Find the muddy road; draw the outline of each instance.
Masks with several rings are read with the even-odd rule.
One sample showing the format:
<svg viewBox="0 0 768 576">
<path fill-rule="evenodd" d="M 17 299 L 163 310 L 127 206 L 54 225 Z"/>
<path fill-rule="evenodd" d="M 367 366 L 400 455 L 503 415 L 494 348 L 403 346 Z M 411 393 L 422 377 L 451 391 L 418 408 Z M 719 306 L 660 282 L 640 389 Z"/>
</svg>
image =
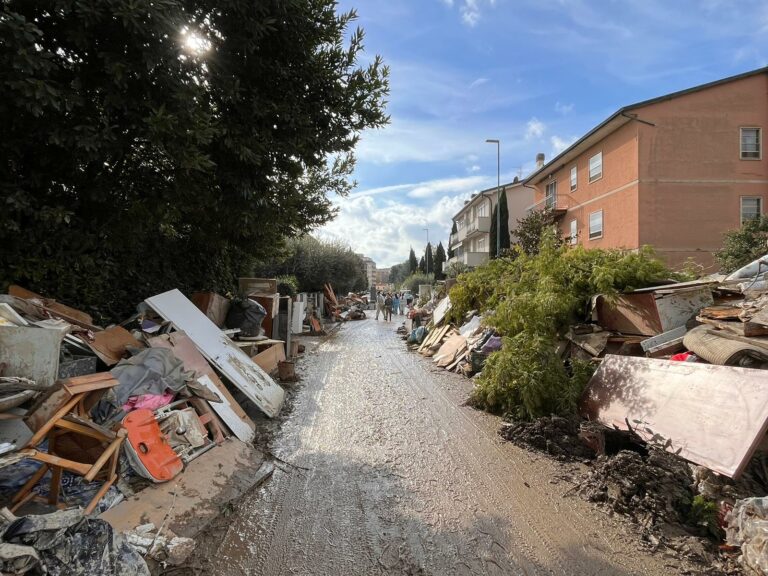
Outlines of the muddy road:
<svg viewBox="0 0 768 576">
<path fill-rule="evenodd" d="M 208 556 L 210 573 L 223 576 L 476 575 L 587 575 L 672 574 L 678 571 L 661 556 L 642 552 L 635 535 L 624 520 L 611 518 L 574 496 L 564 496 L 571 485 L 556 480 L 559 464 L 504 442 L 497 435 L 499 419 L 461 405 L 472 385 L 468 380 L 434 369 L 429 361 L 405 350 L 404 343 L 393 333 L 398 323 L 369 320 L 348 323 L 327 339 L 304 362 L 303 380 L 292 412 L 272 440 L 270 450 L 296 467 L 282 466 L 262 488 L 241 502 L 217 536 L 221 540 Z"/>
</svg>

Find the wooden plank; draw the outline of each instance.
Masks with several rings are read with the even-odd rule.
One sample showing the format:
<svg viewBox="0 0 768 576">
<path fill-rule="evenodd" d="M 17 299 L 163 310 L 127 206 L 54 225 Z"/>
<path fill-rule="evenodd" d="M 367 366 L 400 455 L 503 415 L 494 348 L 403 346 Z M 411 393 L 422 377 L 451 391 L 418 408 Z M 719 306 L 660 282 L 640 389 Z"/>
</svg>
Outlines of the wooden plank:
<svg viewBox="0 0 768 576">
<path fill-rule="evenodd" d="M 719 320 L 738 319 L 740 313 L 744 310 L 740 307 L 727 305 L 716 305 L 703 308 L 699 313 L 700 316 Z"/>
<path fill-rule="evenodd" d="M 278 292 L 277 287 L 277 280 L 273 278 L 239 278 L 238 283 L 239 291 L 242 296 L 247 296 L 252 293 L 267 294 L 273 294 Z"/>
<path fill-rule="evenodd" d="M 285 361 L 286 359 L 284 345 L 281 343 L 277 344 L 274 344 L 251 358 L 254 362 L 260 366 L 266 373 L 271 374 L 277 370 L 279 362 Z"/>
<path fill-rule="evenodd" d="M 219 368 L 224 375 L 268 416 L 273 417 L 278 414 L 282 406 L 285 394 L 282 388 L 232 342 L 229 338 L 222 334 L 218 327 L 198 309 L 179 290 L 175 289 L 146 299 L 146 301 L 159 315 L 187 333 L 198 349 L 210 362 Z"/>
<path fill-rule="evenodd" d="M 768 326 L 747 322 L 734 322 L 722 321 L 698 316 L 697 320 L 703 323 L 711 325 L 723 330 L 731 332 L 737 335 L 745 337 L 762 336 L 768 336 Z"/>
<path fill-rule="evenodd" d="M 609 427 L 627 429 L 629 424 L 637 434 L 690 461 L 732 478 L 738 477 L 766 435 L 768 428 L 768 381 L 763 370 L 705 364 L 610 355 L 603 360 L 588 386 L 581 403 L 581 414 L 591 420 L 597 420 Z"/>
<path fill-rule="evenodd" d="M 255 426 L 250 418 L 246 415 L 241 415 L 242 409 L 232 397 L 231 394 L 222 394 L 220 390 L 209 375 L 201 375 L 196 379 L 200 384 L 204 386 L 210 391 L 215 393 L 221 398 L 222 402 L 209 402 L 211 407 L 236 437 L 243 442 L 251 442 L 254 437 L 254 430 Z"/>
</svg>

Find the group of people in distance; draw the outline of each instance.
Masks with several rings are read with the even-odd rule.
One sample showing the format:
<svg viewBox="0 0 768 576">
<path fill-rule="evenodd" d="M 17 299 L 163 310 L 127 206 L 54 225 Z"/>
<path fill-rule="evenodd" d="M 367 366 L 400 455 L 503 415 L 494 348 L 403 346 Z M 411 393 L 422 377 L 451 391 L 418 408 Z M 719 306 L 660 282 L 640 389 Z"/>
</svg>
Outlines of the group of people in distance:
<svg viewBox="0 0 768 576">
<path fill-rule="evenodd" d="M 378 291 L 376 301 L 376 320 L 380 319 L 378 314 L 382 313 L 384 321 L 391 321 L 393 314 L 404 315 L 406 308 L 411 306 L 413 299 L 413 295 L 409 292 L 404 293 L 398 292 L 394 293 Z"/>
</svg>

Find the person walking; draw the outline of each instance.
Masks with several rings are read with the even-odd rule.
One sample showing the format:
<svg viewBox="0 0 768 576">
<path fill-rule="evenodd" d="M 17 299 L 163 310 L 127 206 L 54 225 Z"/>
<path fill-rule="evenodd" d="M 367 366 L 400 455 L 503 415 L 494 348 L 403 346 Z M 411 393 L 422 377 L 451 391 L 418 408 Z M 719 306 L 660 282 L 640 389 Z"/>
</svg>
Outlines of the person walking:
<svg viewBox="0 0 768 576">
<path fill-rule="evenodd" d="M 384 308 L 385 300 L 384 296 L 381 291 L 378 291 L 376 301 L 376 314 L 375 319 L 378 320 L 380 312 L 384 314 L 384 320 L 386 320 L 386 313 Z"/>
<path fill-rule="evenodd" d="M 405 314 L 406 304 L 406 294 L 401 292 L 400 297 L 400 301 L 399 314 L 401 315 Z"/>
<path fill-rule="evenodd" d="M 395 293 L 393 299 L 392 310 L 395 315 L 399 314 L 400 306 L 400 293 Z"/>
<path fill-rule="evenodd" d="M 384 321 L 391 321 L 392 305 L 392 297 L 391 293 L 387 293 L 384 299 Z"/>
</svg>

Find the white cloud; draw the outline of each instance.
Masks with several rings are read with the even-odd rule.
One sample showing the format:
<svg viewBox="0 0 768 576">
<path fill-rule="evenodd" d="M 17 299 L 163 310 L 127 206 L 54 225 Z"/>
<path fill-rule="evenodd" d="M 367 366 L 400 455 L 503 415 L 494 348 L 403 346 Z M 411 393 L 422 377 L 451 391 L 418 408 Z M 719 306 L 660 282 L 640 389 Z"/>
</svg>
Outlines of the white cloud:
<svg viewBox="0 0 768 576">
<path fill-rule="evenodd" d="M 576 141 L 576 137 L 565 138 L 555 135 L 550 138 L 551 144 L 555 155 L 561 152 L 567 148 Z"/>
<path fill-rule="evenodd" d="M 557 101 L 554 108 L 556 112 L 564 116 L 572 112 L 574 108 L 574 103 L 567 104 Z"/>
<path fill-rule="evenodd" d="M 487 78 L 482 78 L 482 77 L 474 80 L 469 86 L 470 90 L 480 86 L 487 83 L 490 80 Z"/>
<path fill-rule="evenodd" d="M 387 267 L 407 259 L 411 246 L 419 256 L 423 251 L 426 243 L 425 227 L 429 229 L 429 240 L 436 246 L 440 241 L 446 246 L 453 216 L 462 206 L 469 195 L 468 191 L 442 197 L 427 208 L 419 208 L 410 203 L 379 196 L 351 196 L 339 202 L 340 212 L 336 219 L 317 231 L 317 236 L 345 241 L 356 251 L 373 258 L 379 268 Z"/>
<path fill-rule="evenodd" d="M 412 198 L 428 198 L 434 196 L 439 193 L 454 192 L 458 190 L 465 191 L 475 189 L 482 186 L 485 182 L 486 178 L 482 176 L 469 176 L 471 177 L 439 179 L 420 184 L 408 192 L 408 196 Z"/>
<path fill-rule="evenodd" d="M 537 119 L 538 118 L 532 117 L 527 123 L 526 128 L 525 139 L 537 138 L 541 138 L 545 131 L 546 127 L 544 123 Z"/>
<path fill-rule="evenodd" d="M 473 165 L 472 165 L 467 168 L 467 172 L 472 173 L 477 172 L 481 170 L 481 168 L 479 165 L 475 164 Z"/>
<path fill-rule="evenodd" d="M 472 27 L 476 26 L 480 18 L 479 0 L 464 0 L 464 3 L 460 10 L 461 12 L 463 22 L 469 26 Z"/>
</svg>

